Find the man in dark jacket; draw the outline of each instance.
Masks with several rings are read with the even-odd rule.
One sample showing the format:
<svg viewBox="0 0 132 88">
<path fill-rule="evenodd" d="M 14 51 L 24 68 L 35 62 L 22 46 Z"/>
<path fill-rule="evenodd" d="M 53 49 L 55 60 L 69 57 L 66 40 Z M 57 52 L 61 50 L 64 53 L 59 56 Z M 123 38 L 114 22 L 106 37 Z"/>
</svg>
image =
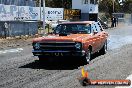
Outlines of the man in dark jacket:
<svg viewBox="0 0 132 88">
<path fill-rule="evenodd" d="M 111 19 L 111 27 L 114 27 L 114 16 L 112 16 Z"/>
<path fill-rule="evenodd" d="M 117 19 L 118 18 L 114 17 L 114 27 L 116 27 Z"/>
</svg>

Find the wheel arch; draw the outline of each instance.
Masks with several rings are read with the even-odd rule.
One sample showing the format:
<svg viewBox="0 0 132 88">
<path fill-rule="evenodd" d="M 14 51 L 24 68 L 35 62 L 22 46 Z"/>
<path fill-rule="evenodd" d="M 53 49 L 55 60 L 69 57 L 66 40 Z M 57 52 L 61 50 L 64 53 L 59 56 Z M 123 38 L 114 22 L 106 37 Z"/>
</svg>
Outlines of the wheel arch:
<svg viewBox="0 0 132 88">
<path fill-rule="evenodd" d="M 89 45 L 88 48 L 88 50 L 89 48 L 92 53 L 92 45 Z"/>
</svg>

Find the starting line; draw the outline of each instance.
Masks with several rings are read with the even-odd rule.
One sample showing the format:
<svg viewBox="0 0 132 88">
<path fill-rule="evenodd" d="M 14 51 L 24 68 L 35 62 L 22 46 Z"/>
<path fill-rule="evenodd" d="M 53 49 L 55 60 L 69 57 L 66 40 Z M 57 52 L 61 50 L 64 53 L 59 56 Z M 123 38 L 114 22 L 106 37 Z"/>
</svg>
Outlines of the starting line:
<svg viewBox="0 0 132 88">
<path fill-rule="evenodd" d="M 12 53 L 24 51 L 23 50 L 22 48 L 15 48 L 17 49 L 12 49 L 0 51 L 0 54 Z"/>
</svg>

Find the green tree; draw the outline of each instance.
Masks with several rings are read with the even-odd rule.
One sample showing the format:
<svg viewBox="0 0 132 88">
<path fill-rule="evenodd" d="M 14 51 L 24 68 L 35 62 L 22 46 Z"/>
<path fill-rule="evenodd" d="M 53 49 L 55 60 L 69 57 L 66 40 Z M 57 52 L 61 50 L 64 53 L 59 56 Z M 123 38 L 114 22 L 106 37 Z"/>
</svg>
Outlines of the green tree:
<svg viewBox="0 0 132 88">
<path fill-rule="evenodd" d="M 128 13 L 132 13 L 132 0 L 124 0 L 122 3 L 122 12 Z M 126 10 L 126 8 L 127 8 L 127 9 Z"/>
<path fill-rule="evenodd" d="M 72 0 L 45 0 L 45 3 L 46 7 L 60 8 L 67 8 L 67 9 L 72 7 Z M 37 7 L 38 5 L 39 7 L 39 2 L 40 0 L 36 0 Z M 41 0 L 42 3 L 41 2 L 41 6 L 43 6 L 43 0 Z"/>
<path fill-rule="evenodd" d="M 105 12 L 105 13 L 108 13 L 109 15 L 112 15 L 113 12 L 119 12 L 120 11 L 120 4 L 119 4 L 119 1 L 117 0 L 114 1 L 114 3 L 113 3 L 113 0 L 100 0 L 100 2 L 99 2 L 99 10 L 100 12 Z M 114 6 L 114 9 L 113 9 L 113 6 Z M 114 11 L 113 11 L 114 10 Z"/>
<path fill-rule="evenodd" d="M 52 2 L 51 4 L 52 0 L 45 0 L 45 3 L 46 7 L 50 7 L 52 4 Z M 36 0 L 36 5 L 39 6 L 40 2 L 40 0 Z M 41 6 L 43 6 L 43 0 L 41 0 Z"/>
</svg>

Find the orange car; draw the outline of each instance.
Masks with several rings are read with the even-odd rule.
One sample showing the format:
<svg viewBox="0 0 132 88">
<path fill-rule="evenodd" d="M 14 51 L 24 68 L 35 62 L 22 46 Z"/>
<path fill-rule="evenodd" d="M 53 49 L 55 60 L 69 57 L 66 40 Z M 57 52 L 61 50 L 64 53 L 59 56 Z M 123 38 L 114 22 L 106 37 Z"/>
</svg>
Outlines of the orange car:
<svg viewBox="0 0 132 88">
<path fill-rule="evenodd" d="M 75 56 L 84 58 L 87 62 L 89 62 L 91 58 L 91 55 L 98 51 L 102 53 L 103 54 L 105 54 L 107 50 L 107 41 L 108 33 L 104 31 L 102 27 L 99 22 L 89 21 L 80 21 L 78 22 L 68 22 L 59 24 L 55 29 L 52 34 L 50 34 L 47 36 L 40 37 L 33 40 L 33 50 L 32 52 L 34 56 L 38 56 L 40 60 L 44 59 L 44 57 L 58 57 Z"/>
</svg>

